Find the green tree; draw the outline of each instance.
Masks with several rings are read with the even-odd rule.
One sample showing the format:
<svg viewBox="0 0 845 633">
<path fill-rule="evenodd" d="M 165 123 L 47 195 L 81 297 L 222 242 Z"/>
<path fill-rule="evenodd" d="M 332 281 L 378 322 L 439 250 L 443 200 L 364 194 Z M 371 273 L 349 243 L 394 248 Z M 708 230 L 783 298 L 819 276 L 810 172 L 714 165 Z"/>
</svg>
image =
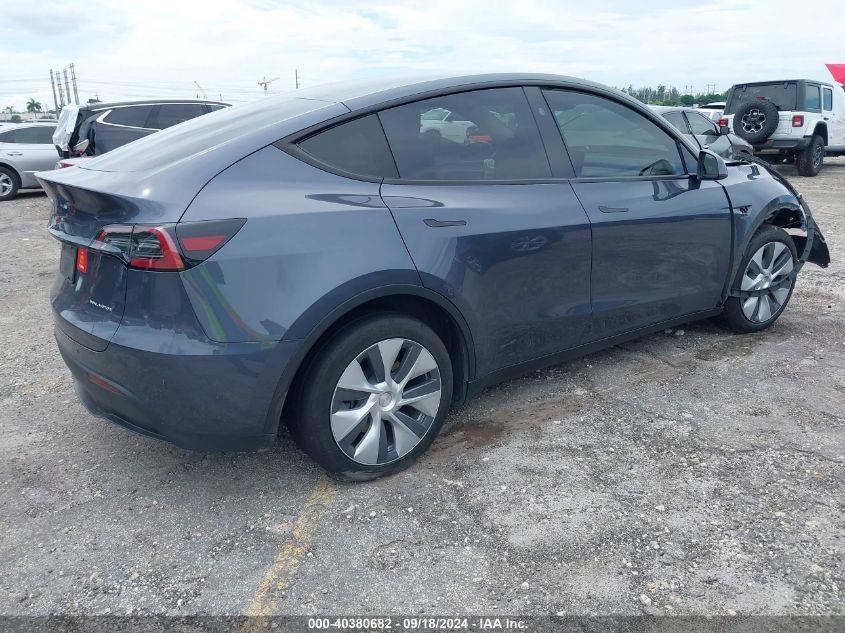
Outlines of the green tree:
<svg viewBox="0 0 845 633">
<path fill-rule="evenodd" d="M 33 114 L 42 112 L 42 104 L 34 99 L 36 98 L 30 98 L 26 105 L 26 109 L 28 113 Z"/>
</svg>

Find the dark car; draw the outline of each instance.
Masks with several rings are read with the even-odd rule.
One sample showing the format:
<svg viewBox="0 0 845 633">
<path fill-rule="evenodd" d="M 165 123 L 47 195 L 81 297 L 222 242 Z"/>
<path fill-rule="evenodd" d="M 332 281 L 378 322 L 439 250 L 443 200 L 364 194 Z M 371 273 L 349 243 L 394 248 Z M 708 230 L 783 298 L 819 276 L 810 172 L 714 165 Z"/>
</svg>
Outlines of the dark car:
<svg viewBox="0 0 845 633">
<path fill-rule="evenodd" d="M 160 130 L 228 106 L 223 102 L 192 100 L 148 100 L 107 103 L 93 103 L 85 106 L 69 105 L 62 109 L 53 141 L 61 158 L 99 155 Z"/>
<path fill-rule="evenodd" d="M 738 135 L 731 133 L 727 127 L 720 128 L 717 123 L 695 109 L 682 107 L 668 106 L 648 106 L 664 118 L 696 144 L 701 149 L 707 149 L 719 155 L 728 160 L 753 156 L 754 152 L 753 146 Z"/>
<path fill-rule="evenodd" d="M 71 168 L 40 175 L 54 205 L 49 230 L 61 243 L 61 257 L 52 297 L 58 346 L 90 411 L 129 428 L 193 449 L 250 449 L 272 444 L 284 419 L 303 448 L 327 469 L 360 479 L 403 468 L 431 445 L 449 408 L 492 383 L 680 323 L 714 316 L 734 331 L 753 332 L 769 327 L 784 310 L 803 262 L 828 265 L 828 250 L 805 202 L 780 176 L 755 163 L 728 164 L 713 153 L 696 148 L 666 121 L 626 94 L 586 81 L 550 75 L 478 75 L 413 82 L 348 83 L 273 97 L 200 117 Z M 422 131 L 421 116 L 439 107 L 472 124 L 474 134 L 450 139 Z"/>
</svg>

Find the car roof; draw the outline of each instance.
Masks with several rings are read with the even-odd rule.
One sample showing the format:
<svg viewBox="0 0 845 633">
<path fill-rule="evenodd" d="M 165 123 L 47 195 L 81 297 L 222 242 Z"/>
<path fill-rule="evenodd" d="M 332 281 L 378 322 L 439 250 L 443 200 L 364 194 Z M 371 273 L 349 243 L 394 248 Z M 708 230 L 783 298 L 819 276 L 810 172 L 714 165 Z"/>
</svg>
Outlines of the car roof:
<svg viewBox="0 0 845 633">
<path fill-rule="evenodd" d="M 78 106 L 80 110 L 88 110 L 92 111 L 108 109 L 116 107 L 142 105 L 173 104 L 191 104 L 195 103 L 202 104 L 208 104 L 229 106 L 230 104 L 221 101 L 172 98 L 174 99 L 152 99 L 114 102 L 100 102 L 82 105 Z"/>
<path fill-rule="evenodd" d="M 765 81 L 761 81 L 737 83 L 732 86 L 732 88 L 742 86 L 748 86 L 772 84 L 779 84 L 805 82 L 814 83 L 832 87 L 831 83 L 825 81 L 813 79 L 801 78 L 803 79 L 777 79 Z"/>
<path fill-rule="evenodd" d="M 662 114 L 667 112 L 682 111 L 689 111 L 694 112 L 697 110 L 693 107 L 681 106 L 672 106 L 650 105 L 646 106 L 655 112 Z"/>
</svg>

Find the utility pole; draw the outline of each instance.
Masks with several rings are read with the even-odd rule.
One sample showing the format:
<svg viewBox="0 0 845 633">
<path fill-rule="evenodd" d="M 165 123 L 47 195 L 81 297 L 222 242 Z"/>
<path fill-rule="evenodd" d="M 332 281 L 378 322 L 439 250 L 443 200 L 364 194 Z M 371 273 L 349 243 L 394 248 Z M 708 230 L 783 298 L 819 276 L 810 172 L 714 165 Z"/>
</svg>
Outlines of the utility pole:
<svg viewBox="0 0 845 633">
<path fill-rule="evenodd" d="M 78 92 L 77 87 L 77 80 L 76 80 L 74 64 L 71 62 L 69 66 L 70 68 L 74 94 L 74 100 L 77 105 L 79 104 Z"/>
<path fill-rule="evenodd" d="M 50 69 L 50 73 L 51 85 L 54 102 L 55 111 L 57 116 L 59 112 L 59 107 L 56 92 L 56 88 L 55 83 L 54 74 L 52 69 Z"/>
<path fill-rule="evenodd" d="M 263 80 L 258 82 L 258 85 L 263 86 L 264 91 L 264 95 L 267 96 L 268 84 L 279 79 L 279 77 L 273 78 L 268 80 L 265 75 L 263 78 Z"/>
<path fill-rule="evenodd" d="M 71 99 L 71 95 L 69 82 L 68 77 L 67 68 L 63 68 L 63 73 L 65 82 L 65 86 L 67 98 L 67 101 L 69 105 L 72 103 Z"/>
<path fill-rule="evenodd" d="M 299 80 L 298 69 L 295 69 L 295 88 L 298 89 L 299 89 Z"/>
<path fill-rule="evenodd" d="M 65 105 L 65 101 L 63 91 L 61 80 L 60 72 L 56 70 L 56 83 L 58 88 L 59 102 L 60 109 L 63 109 Z"/>
<path fill-rule="evenodd" d="M 207 94 L 204 88 L 196 81 L 194 81 L 194 83 L 198 89 L 197 98 L 198 100 L 200 97 L 200 92 L 202 95 L 202 99 L 208 100 Z"/>
</svg>

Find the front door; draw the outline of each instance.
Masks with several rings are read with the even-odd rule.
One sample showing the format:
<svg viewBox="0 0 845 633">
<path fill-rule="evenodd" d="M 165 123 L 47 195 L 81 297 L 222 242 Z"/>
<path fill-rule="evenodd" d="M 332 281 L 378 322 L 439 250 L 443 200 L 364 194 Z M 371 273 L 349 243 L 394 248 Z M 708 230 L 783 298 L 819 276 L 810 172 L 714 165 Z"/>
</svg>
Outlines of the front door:
<svg viewBox="0 0 845 633">
<path fill-rule="evenodd" d="M 545 90 L 545 96 L 563 137 L 574 168 L 573 188 L 590 219 L 592 230 L 592 316 L 587 339 L 593 341 L 715 308 L 720 300 L 729 267 L 731 248 L 731 210 L 722 186 L 713 181 L 702 182 L 689 176 L 677 140 L 658 124 L 623 103 L 577 91 Z"/>
</svg>

